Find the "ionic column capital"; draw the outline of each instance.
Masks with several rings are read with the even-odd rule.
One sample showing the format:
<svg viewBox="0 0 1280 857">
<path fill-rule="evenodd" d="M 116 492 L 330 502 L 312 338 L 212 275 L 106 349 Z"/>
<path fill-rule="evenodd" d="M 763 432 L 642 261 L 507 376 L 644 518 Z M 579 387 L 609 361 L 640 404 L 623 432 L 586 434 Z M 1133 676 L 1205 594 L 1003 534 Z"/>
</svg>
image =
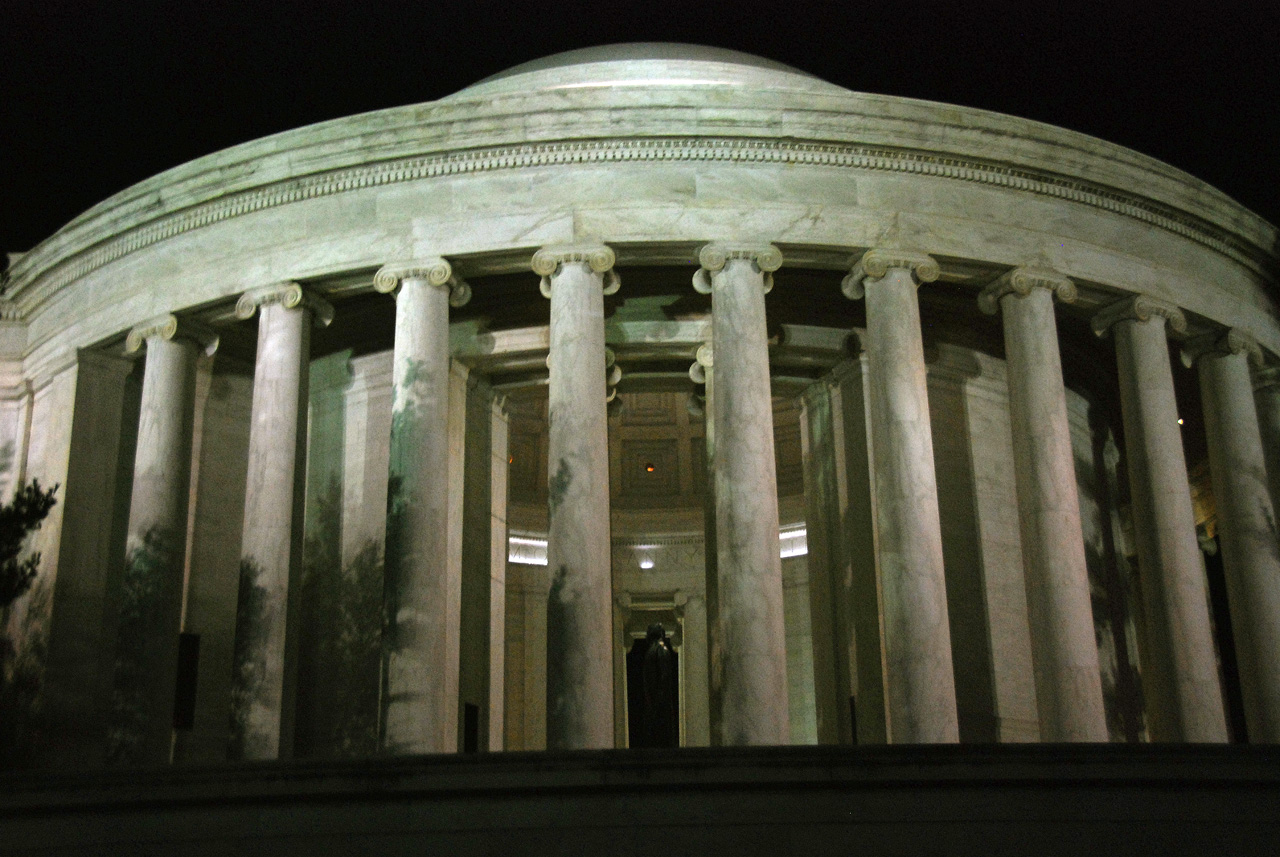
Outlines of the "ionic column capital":
<svg viewBox="0 0 1280 857">
<path fill-rule="evenodd" d="M 186 339 L 198 344 L 209 356 L 216 352 L 220 340 L 217 334 L 204 326 L 186 319 L 181 319 L 171 313 L 156 317 L 133 327 L 126 337 L 125 352 L 131 354 L 138 352 L 146 341 L 154 336 L 165 340 Z"/>
<path fill-rule="evenodd" d="M 850 259 L 851 270 L 841 283 L 842 292 L 851 300 L 859 300 L 865 296 L 865 284 L 867 280 L 877 280 L 886 276 L 891 269 L 902 269 L 911 273 L 917 285 L 935 281 L 940 275 L 940 267 L 932 257 L 923 252 L 903 250 L 870 249 L 860 257 Z"/>
<path fill-rule="evenodd" d="M 714 367 L 714 354 L 712 342 L 707 342 L 699 346 L 695 354 L 695 361 L 690 365 L 689 376 L 695 384 L 706 384 L 707 376 L 707 370 Z"/>
<path fill-rule="evenodd" d="M 979 308 L 986 314 L 993 315 L 998 314 L 1000 301 L 1005 295 L 1014 294 L 1020 297 L 1026 297 L 1036 288 L 1043 288 L 1048 290 L 1064 303 L 1074 302 L 1079 294 L 1074 283 L 1065 275 L 1051 269 L 1022 266 L 1006 272 L 981 291 L 978 297 Z"/>
<path fill-rule="evenodd" d="M 334 316 L 334 310 L 331 304 L 295 282 L 285 282 L 246 291 L 236 303 L 235 316 L 243 321 L 253 317 L 260 307 L 271 305 L 279 305 L 286 309 L 305 308 L 313 313 L 317 326 L 329 326 Z"/>
<path fill-rule="evenodd" d="M 1126 320 L 1145 322 L 1157 316 L 1165 319 L 1172 330 L 1181 333 L 1186 331 L 1186 317 L 1179 308 L 1174 305 L 1146 295 L 1136 295 L 1124 299 L 1106 307 L 1096 314 L 1091 321 L 1092 329 L 1098 337 L 1104 336 L 1116 323 Z"/>
<path fill-rule="evenodd" d="M 1193 337 L 1182 345 L 1181 354 L 1183 364 L 1190 368 L 1201 358 L 1207 356 L 1227 356 L 1235 354 L 1245 354 L 1255 367 L 1263 367 L 1263 356 L 1260 348 L 1251 332 L 1236 327 Z"/>
<path fill-rule="evenodd" d="M 1253 374 L 1253 386 L 1255 391 L 1273 387 L 1280 387 L 1280 366 L 1272 366 L 1256 370 Z"/>
<path fill-rule="evenodd" d="M 617 386 L 621 381 L 623 373 L 621 368 L 616 362 L 616 354 L 611 348 L 605 347 L 605 365 L 606 403 L 613 403 L 617 396 Z"/>
<path fill-rule="evenodd" d="M 450 263 L 442 257 L 427 257 L 418 261 L 385 264 L 374 276 L 374 287 L 378 292 L 395 295 L 403 282 L 409 280 L 421 280 L 432 286 L 449 289 L 449 306 L 458 307 L 465 305 L 471 297 L 471 288 L 468 283 L 454 274 Z"/>
<path fill-rule="evenodd" d="M 603 293 L 610 296 L 620 289 L 620 279 L 613 267 L 616 261 L 616 253 L 606 244 L 578 244 L 548 245 L 535 252 L 531 262 L 532 270 L 541 277 L 540 290 L 544 297 L 551 298 L 551 280 L 565 263 L 577 263 L 586 265 L 591 271 L 604 275 Z"/>
<path fill-rule="evenodd" d="M 723 269 L 730 260 L 743 260 L 751 262 L 764 276 L 763 282 L 765 294 L 772 290 L 773 282 L 772 274 L 783 265 L 783 256 L 779 248 L 770 243 L 739 244 L 722 242 L 711 242 L 700 248 L 698 256 L 700 267 L 693 277 L 694 290 L 702 294 L 710 294 L 712 289 L 710 275 Z"/>
</svg>

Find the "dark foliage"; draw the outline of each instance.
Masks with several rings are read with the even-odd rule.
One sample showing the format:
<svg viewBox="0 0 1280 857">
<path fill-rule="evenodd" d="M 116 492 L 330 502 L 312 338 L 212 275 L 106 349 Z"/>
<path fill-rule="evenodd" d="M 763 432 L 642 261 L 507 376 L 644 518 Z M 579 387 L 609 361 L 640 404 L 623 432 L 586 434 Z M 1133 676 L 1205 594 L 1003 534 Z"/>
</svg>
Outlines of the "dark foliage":
<svg viewBox="0 0 1280 857">
<path fill-rule="evenodd" d="M 58 484 L 47 490 L 42 489 L 38 481 L 33 479 L 31 483 L 20 487 L 10 503 L 0 508 L 0 609 L 7 608 L 30 588 L 35 578 L 41 555 L 37 552 L 20 561 L 18 557 L 28 536 L 39 527 L 56 502 L 55 495 Z"/>
</svg>

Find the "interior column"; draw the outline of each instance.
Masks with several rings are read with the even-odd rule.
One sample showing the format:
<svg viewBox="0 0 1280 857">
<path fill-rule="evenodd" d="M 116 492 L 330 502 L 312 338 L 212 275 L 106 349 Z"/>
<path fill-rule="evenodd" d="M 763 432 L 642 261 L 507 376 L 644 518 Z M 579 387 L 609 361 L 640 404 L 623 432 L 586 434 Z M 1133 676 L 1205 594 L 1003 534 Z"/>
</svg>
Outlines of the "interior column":
<svg viewBox="0 0 1280 857">
<path fill-rule="evenodd" d="M 694 280 L 695 289 L 712 295 L 712 347 L 716 371 L 710 418 L 715 430 L 714 479 L 721 671 L 721 734 L 724 745 L 776 745 L 789 743 L 788 701 L 773 420 L 764 295 L 772 286 L 772 273 L 782 265 L 782 253 L 773 245 L 735 245 L 711 243 L 699 251 L 700 269 Z"/>
<path fill-rule="evenodd" d="M 608 748 L 614 745 L 614 709 L 611 652 L 612 634 L 610 508 L 606 406 L 606 357 L 602 295 L 615 293 L 619 286 L 613 250 L 603 245 L 545 246 L 534 255 L 531 268 L 542 277 L 541 292 L 550 299 L 548 495 L 548 567 L 550 582 L 547 609 L 546 749 Z"/>
<path fill-rule="evenodd" d="M 1198 544 L 1166 336 L 1166 324 L 1179 333 L 1187 328 L 1184 316 L 1178 308 L 1146 296 L 1137 296 L 1109 306 L 1093 318 L 1093 329 L 1100 335 L 1113 330 L 1116 345 L 1120 393 L 1143 602 L 1150 651 L 1143 660 L 1143 684 L 1152 741 L 1222 742 L 1228 738 L 1211 628 L 1204 570 Z"/>
<path fill-rule="evenodd" d="M 946 743 L 959 741 L 956 696 L 951 654 L 938 501 L 917 290 L 919 283 L 935 281 L 941 272 L 935 260 L 922 253 L 874 249 L 861 256 L 841 285 L 849 299 L 866 299 L 868 372 L 879 561 L 881 565 L 890 742 L 895 743 Z"/>
<path fill-rule="evenodd" d="M 245 292 L 237 303 L 236 314 L 242 321 L 260 314 L 254 380 L 234 654 L 231 758 L 239 759 L 288 758 L 292 751 L 293 700 L 296 688 L 296 596 L 301 566 L 310 337 L 312 323 L 329 324 L 333 308 L 294 282 Z"/>
<path fill-rule="evenodd" d="M 1104 742 L 1108 740 L 1076 479 L 1052 297 L 1069 302 L 1077 296 L 1074 284 L 1058 272 L 1023 267 L 1004 274 L 979 295 L 979 306 L 990 315 L 1002 310 L 1020 528 L 1041 740 L 1048 742 Z"/>
</svg>

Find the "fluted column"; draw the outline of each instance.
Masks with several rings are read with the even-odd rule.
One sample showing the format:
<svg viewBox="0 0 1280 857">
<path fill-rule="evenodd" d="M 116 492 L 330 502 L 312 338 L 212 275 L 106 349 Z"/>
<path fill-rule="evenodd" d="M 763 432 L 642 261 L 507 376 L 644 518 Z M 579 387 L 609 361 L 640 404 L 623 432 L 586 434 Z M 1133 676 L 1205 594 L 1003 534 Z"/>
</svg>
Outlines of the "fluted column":
<svg viewBox="0 0 1280 857">
<path fill-rule="evenodd" d="M 1222 742 L 1228 738 L 1210 623 L 1205 576 L 1196 533 L 1165 329 L 1186 330 L 1185 318 L 1176 307 L 1141 295 L 1107 307 L 1093 319 L 1093 328 L 1100 336 L 1111 330 L 1115 338 L 1125 442 L 1149 652 L 1143 657 L 1143 683 L 1153 741 Z"/>
<path fill-rule="evenodd" d="M 109 757 L 116 764 L 164 764 L 170 757 L 181 611 L 194 421 L 196 359 L 202 347 L 212 354 L 218 338 L 202 328 L 167 314 L 131 329 L 126 341 L 126 352 L 135 353 L 145 345 L 146 353 L 128 530 L 126 559 L 121 588 L 120 618 L 114 667 Z"/>
<path fill-rule="evenodd" d="M 248 291 L 238 301 L 235 315 L 244 320 L 260 314 L 254 381 L 234 654 L 232 744 L 232 758 L 257 759 L 288 758 L 292 751 L 293 704 L 296 681 L 296 594 L 301 561 L 302 521 L 304 495 L 310 331 L 313 323 L 327 324 L 332 318 L 332 307 L 294 282 Z"/>
<path fill-rule="evenodd" d="M 1219 536 L 1248 733 L 1251 743 L 1280 743 L 1280 547 L 1277 543 L 1276 517 L 1268 486 L 1265 458 L 1249 369 L 1249 359 L 1260 365 L 1263 355 L 1251 335 L 1235 329 L 1196 338 L 1184 348 L 1184 360 L 1198 367 Z"/>
<path fill-rule="evenodd" d="M 374 277 L 375 289 L 395 296 L 396 306 L 384 596 L 387 625 L 384 644 L 383 749 L 392 754 L 450 752 L 456 750 L 457 699 L 448 691 L 457 684 L 448 680 L 459 666 L 449 655 L 448 640 L 456 638 L 459 629 L 446 627 L 458 611 L 448 609 L 452 591 L 448 584 L 448 503 L 451 490 L 461 490 L 449 480 L 448 404 L 449 400 L 448 306 L 460 306 L 470 298 L 469 286 L 454 276 L 448 261 L 437 257 L 413 263 L 383 266 Z"/>
<path fill-rule="evenodd" d="M 613 708 L 610 510 L 606 408 L 606 351 L 604 341 L 603 295 L 615 292 L 619 286 L 613 250 L 603 245 L 544 247 L 533 256 L 532 269 L 542 277 L 541 292 L 551 301 L 548 412 L 549 434 L 548 486 L 549 494 L 548 559 L 550 582 L 547 609 L 547 749 L 607 748 L 614 746 Z"/>
<path fill-rule="evenodd" d="M 881 566 L 890 740 L 894 743 L 939 743 L 959 741 L 956 696 L 951 654 L 938 501 L 917 290 L 919 283 L 935 281 L 941 272 L 935 260 L 923 253 L 872 249 L 856 261 L 841 287 L 849 299 L 866 298 L 869 405 L 872 427 L 878 552 Z"/>
<path fill-rule="evenodd" d="M 782 253 L 773 245 L 735 245 L 711 243 L 699 251 L 700 269 L 694 280 L 695 289 L 712 295 L 712 348 L 715 366 L 715 387 L 710 418 L 715 428 L 715 453 L 712 461 L 715 501 L 721 669 L 721 735 L 725 745 L 777 745 L 789 742 L 788 697 L 773 425 L 764 295 L 772 286 L 772 273 L 782 265 Z"/>
<path fill-rule="evenodd" d="M 1072 281 L 1054 271 L 1020 267 L 1005 274 L 979 295 L 980 307 L 990 315 L 1003 310 L 1003 318 L 1015 473 L 1041 739 L 1050 742 L 1104 742 L 1108 739 L 1072 448 L 1052 298 L 1073 302 L 1077 291 Z"/>
</svg>

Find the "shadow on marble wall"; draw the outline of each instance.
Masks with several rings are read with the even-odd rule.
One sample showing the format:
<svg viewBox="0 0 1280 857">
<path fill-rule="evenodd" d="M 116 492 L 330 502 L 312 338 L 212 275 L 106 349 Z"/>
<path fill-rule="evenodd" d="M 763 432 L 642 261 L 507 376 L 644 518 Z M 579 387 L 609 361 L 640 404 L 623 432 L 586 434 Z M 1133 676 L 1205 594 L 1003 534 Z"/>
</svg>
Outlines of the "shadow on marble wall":
<svg viewBox="0 0 1280 857">
<path fill-rule="evenodd" d="M 166 579 L 182 573 L 182 541 L 178 534 L 166 528 L 155 527 L 146 533 L 141 543 L 134 546 L 126 558 L 121 590 L 107 741 L 107 763 L 115 766 L 142 763 L 151 712 L 152 682 L 162 671 L 163 654 L 155 644 L 156 630 L 168 624 L 170 611 L 166 599 L 167 592 Z"/>
<path fill-rule="evenodd" d="M 6 633 L 0 633 L 0 750 L 0 770 L 30 767 L 35 761 L 35 751 L 42 741 L 42 681 L 47 657 L 52 597 L 52 591 L 45 578 L 38 578 L 26 596 L 26 603 L 22 618 Z M 7 608 L 0 616 L 0 631 L 9 627 Z"/>
<path fill-rule="evenodd" d="M 1114 416 L 1096 401 L 1088 404 L 1090 450 L 1076 450 L 1075 466 L 1082 518 L 1095 516 L 1093 528 L 1087 526 L 1084 540 L 1092 610 L 1098 647 L 1105 714 L 1110 740 L 1133 743 L 1144 740 L 1147 732 L 1137 651 L 1140 643 L 1137 622 L 1140 599 L 1135 573 L 1123 545 L 1119 508 L 1128 498 L 1122 495 L 1126 482 L 1118 477 L 1124 462 L 1112 430 Z"/>
<path fill-rule="evenodd" d="M 381 544 L 372 538 L 363 544 L 344 568 L 341 558 L 342 485 L 335 477 L 318 499 L 317 517 L 304 544 L 301 592 L 301 629 L 294 753 L 298 757 L 353 757 L 374 755 L 378 745 L 379 679 L 382 647 L 384 563 Z"/>
</svg>

